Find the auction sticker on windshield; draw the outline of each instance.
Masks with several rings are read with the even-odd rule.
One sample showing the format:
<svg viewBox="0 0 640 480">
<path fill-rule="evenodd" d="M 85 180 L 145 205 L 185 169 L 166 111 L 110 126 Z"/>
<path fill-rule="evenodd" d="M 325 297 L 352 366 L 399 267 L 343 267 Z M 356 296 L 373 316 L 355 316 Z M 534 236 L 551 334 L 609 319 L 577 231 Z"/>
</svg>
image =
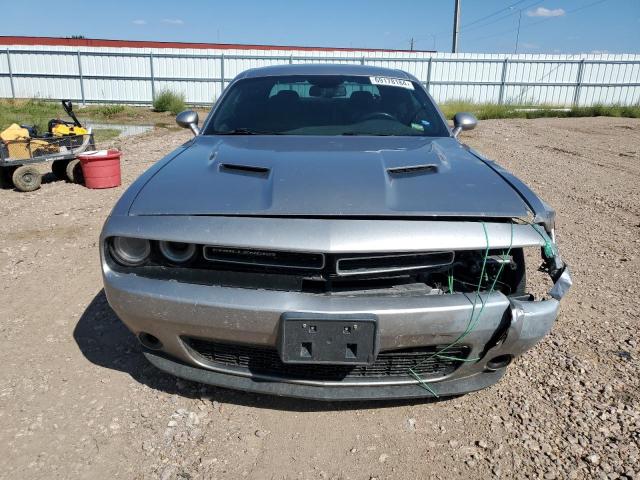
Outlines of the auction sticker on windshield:
<svg viewBox="0 0 640 480">
<path fill-rule="evenodd" d="M 388 86 L 393 86 L 407 89 L 414 90 L 414 86 L 410 81 L 403 79 L 390 77 L 378 76 L 372 76 L 368 78 L 370 78 L 371 84 L 375 85 Z"/>
</svg>

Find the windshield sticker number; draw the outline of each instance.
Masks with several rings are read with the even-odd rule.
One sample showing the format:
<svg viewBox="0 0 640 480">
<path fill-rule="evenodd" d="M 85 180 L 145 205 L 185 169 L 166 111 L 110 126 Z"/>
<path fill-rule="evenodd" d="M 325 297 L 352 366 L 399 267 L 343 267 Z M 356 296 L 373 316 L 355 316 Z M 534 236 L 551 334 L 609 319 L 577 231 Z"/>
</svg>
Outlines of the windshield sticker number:
<svg viewBox="0 0 640 480">
<path fill-rule="evenodd" d="M 414 90 L 414 86 L 410 81 L 403 79 L 390 77 L 376 76 L 371 76 L 370 81 L 372 85 L 391 86 Z"/>
</svg>

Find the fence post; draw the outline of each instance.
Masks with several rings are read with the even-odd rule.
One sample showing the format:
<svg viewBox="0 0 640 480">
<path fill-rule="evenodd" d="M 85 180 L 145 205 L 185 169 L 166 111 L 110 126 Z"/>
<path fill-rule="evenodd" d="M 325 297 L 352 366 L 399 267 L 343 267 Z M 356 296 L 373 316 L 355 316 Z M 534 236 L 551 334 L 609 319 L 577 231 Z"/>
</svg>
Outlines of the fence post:
<svg viewBox="0 0 640 480">
<path fill-rule="evenodd" d="M 573 106 L 576 107 L 578 106 L 579 99 L 581 87 L 583 80 L 583 75 L 585 59 L 583 58 L 580 62 L 578 66 L 577 78 L 576 83 L 573 101 Z"/>
<path fill-rule="evenodd" d="M 430 93 L 430 86 L 432 71 L 432 57 L 429 57 L 426 83 L 426 87 L 427 93 L 431 94 Z"/>
<path fill-rule="evenodd" d="M 292 53 L 289 57 L 289 64 L 293 64 L 293 56 Z"/>
<path fill-rule="evenodd" d="M 16 99 L 15 90 L 11 63 L 10 56 L 10 52 L 8 47 L 6 51 L 9 76 L 11 92 L 12 94 L 12 98 Z"/>
<path fill-rule="evenodd" d="M 504 100 L 504 92 L 507 73 L 508 67 L 508 58 L 505 58 L 503 64 L 502 70 L 501 77 L 499 92 L 499 97 L 498 102 L 499 104 L 503 104 Z"/>
<path fill-rule="evenodd" d="M 361 65 L 365 65 L 365 58 L 363 55 L 361 58 Z"/>
<path fill-rule="evenodd" d="M 155 91 L 155 86 L 154 65 L 154 61 L 153 52 L 150 52 L 149 56 L 150 62 L 150 74 L 151 90 L 152 102 L 155 101 L 156 96 Z"/>
<path fill-rule="evenodd" d="M 81 53 L 79 49 L 77 52 L 78 69 L 81 97 L 82 104 L 83 106 L 86 104 L 84 88 L 83 79 L 83 74 L 81 62 Z"/>
</svg>

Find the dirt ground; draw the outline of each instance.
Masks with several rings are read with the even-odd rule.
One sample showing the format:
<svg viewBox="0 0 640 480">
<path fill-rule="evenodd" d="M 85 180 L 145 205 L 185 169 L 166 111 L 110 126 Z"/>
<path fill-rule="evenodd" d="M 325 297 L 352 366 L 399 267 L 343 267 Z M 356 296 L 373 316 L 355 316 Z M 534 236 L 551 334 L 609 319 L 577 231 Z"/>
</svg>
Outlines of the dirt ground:
<svg viewBox="0 0 640 480">
<path fill-rule="evenodd" d="M 613 118 L 484 121 L 463 139 L 522 178 L 558 211 L 558 246 L 571 267 L 575 283 L 553 331 L 540 345 L 517 360 L 500 383 L 483 391 L 444 401 L 329 404 L 268 397 L 201 386 L 160 373 L 146 363 L 135 340 L 108 307 L 101 286 L 97 242 L 102 223 L 124 188 L 96 191 L 50 179 L 35 193 L 0 190 L 0 478 L 127 478 L 195 479 L 204 478 L 308 479 L 469 478 L 640 478 L 640 377 L 639 373 L 640 245 L 640 120 Z M 117 142 L 124 152 L 123 178 L 125 186 L 162 155 L 189 138 L 189 133 L 159 131 Z"/>
</svg>

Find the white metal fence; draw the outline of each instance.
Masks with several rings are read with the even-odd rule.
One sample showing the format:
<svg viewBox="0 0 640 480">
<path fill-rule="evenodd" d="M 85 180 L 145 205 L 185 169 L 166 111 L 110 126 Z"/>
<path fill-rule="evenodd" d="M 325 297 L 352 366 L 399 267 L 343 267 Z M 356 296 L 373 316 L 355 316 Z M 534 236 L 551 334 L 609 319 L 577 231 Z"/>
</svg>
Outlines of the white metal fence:
<svg viewBox="0 0 640 480">
<path fill-rule="evenodd" d="M 426 52 L 357 52 L 254 51 L 240 55 L 236 51 L 160 49 L 87 48 L 79 50 L 62 46 L 58 47 L 11 47 L 0 50 L 0 98 L 67 98 L 84 103 L 115 103 L 150 104 L 159 91 L 166 89 L 184 94 L 188 103 L 207 105 L 213 102 L 235 75 L 248 68 L 275 64 L 298 63 L 356 63 L 401 69 L 413 74 L 423 83 L 438 102 L 454 100 L 535 105 L 547 104 L 562 105 L 620 104 L 633 105 L 640 103 L 640 55 L 522 55 L 434 54 Z"/>
</svg>

